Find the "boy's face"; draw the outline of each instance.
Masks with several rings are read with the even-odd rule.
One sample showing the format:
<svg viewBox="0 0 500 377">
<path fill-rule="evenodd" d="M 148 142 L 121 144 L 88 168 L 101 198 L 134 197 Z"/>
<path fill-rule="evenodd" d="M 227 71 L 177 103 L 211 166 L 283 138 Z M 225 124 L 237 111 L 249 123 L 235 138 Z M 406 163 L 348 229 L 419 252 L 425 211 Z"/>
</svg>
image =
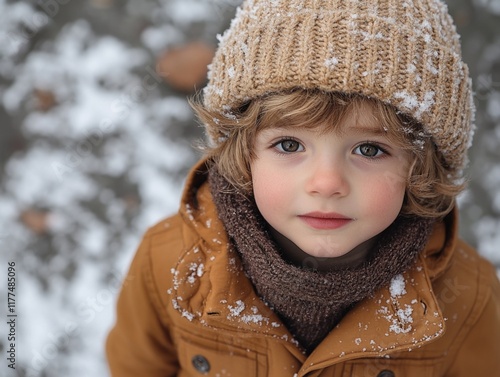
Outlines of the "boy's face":
<svg viewBox="0 0 500 377">
<path fill-rule="evenodd" d="M 356 116 L 349 114 L 335 131 L 325 130 L 325 124 L 314 128 L 271 128 L 260 131 L 257 135 L 255 146 L 256 157 L 251 163 L 253 190 L 257 206 L 265 219 L 273 228 L 293 242 L 306 253 L 315 257 L 339 257 L 382 232 L 396 219 L 402 207 L 405 191 L 409 160 L 408 153 L 391 143 L 375 118 L 369 105 L 363 104 Z"/>
</svg>

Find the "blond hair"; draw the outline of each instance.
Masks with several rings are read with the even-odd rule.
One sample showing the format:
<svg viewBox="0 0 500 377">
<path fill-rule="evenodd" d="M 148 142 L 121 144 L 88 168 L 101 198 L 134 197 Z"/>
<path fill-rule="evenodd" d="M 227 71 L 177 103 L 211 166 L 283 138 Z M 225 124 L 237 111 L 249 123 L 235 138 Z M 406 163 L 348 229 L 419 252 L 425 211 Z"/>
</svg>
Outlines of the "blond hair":
<svg viewBox="0 0 500 377">
<path fill-rule="evenodd" d="M 254 99 L 235 109 L 227 109 L 222 113 L 207 110 L 199 99 L 192 100 L 191 104 L 203 124 L 212 128 L 217 128 L 224 137 L 212 145 L 204 145 L 206 155 L 217 167 L 220 173 L 235 187 L 248 195 L 252 195 L 252 182 L 250 164 L 256 156 L 253 149 L 257 133 L 264 129 L 272 127 L 292 127 L 296 126 L 313 128 L 321 124 L 331 125 L 329 129 L 335 129 L 347 115 L 356 114 L 362 104 L 369 104 L 373 115 L 386 133 L 387 137 L 396 146 L 408 152 L 411 157 L 411 165 L 408 173 L 405 198 L 401 213 L 407 215 L 416 215 L 426 217 L 441 217 L 450 212 L 454 204 L 454 199 L 464 187 L 463 183 L 453 181 L 431 137 L 423 131 L 423 127 L 412 118 L 400 112 L 395 108 L 378 100 L 357 95 L 317 90 L 294 89 L 289 91 L 273 93 Z"/>
</svg>

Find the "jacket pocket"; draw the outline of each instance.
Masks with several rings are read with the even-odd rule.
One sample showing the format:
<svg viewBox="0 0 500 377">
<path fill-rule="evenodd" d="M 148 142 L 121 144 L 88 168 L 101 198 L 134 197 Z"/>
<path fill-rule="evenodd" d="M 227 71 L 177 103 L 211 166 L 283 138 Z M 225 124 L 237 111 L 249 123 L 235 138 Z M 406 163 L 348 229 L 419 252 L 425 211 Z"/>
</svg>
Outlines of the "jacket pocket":
<svg viewBox="0 0 500 377">
<path fill-rule="evenodd" d="M 348 363 L 348 367 L 345 370 L 343 376 L 358 377 L 433 377 L 442 376 L 440 365 L 443 360 L 442 358 L 432 359 L 404 359 L 400 358 L 396 359 L 384 358 L 379 359 L 367 359 L 362 361 L 358 360 L 356 362 Z"/>
<path fill-rule="evenodd" d="M 257 364 L 258 360 L 257 353 L 236 347 L 227 345 L 215 344 L 211 346 L 207 344 L 200 344 L 190 339 L 181 338 L 178 345 L 179 353 L 179 361 L 182 373 L 179 375 L 215 377 L 253 377 L 258 376 L 257 371 Z M 207 343 L 203 338 L 202 343 Z"/>
</svg>

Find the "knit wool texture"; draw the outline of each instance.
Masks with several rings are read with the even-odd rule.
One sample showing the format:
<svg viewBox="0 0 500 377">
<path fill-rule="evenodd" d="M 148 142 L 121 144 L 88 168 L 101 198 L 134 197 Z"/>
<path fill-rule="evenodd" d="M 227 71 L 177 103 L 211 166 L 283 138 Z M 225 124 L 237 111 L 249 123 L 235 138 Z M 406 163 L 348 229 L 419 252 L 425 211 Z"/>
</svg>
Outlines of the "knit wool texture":
<svg viewBox="0 0 500 377">
<path fill-rule="evenodd" d="M 400 217 L 380 236 L 372 251 L 368 262 L 354 269 L 341 269 L 325 273 L 299 267 L 289 264 L 281 257 L 279 249 L 266 230 L 266 223 L 260 214 L 254 201 L 235 190 L 213 167 L 209 174 L 210 189 L 220 218 L 226 229 L 232 243 L 242 259 L 244 268 L 259 295 L 281 318 L 289 330 L 308 354 L 319 344 L 352 306 L 384 286 L 388 286 L 392 278 L 408 269 L 425 246 L 432 231 L 434 220 L 416 217 L 408 218 Z"/>
<path fill-rule="evenodd" d="M 391 105 L 420 122 L 433 139 L 443 157 L 452 177 L 460 177 L 468 162 L 466 152 L 472 142 L 474 113 L 471 82 L 467 65 L 462 61 L 458 34 L 445 4 L 436 0 L 248 0 L 238 9 L 229 29 L 219 39 L 219 46 L 213 61 L 209 67 L 208 84 L 204 90 L 204 104 L 207 109 L 232 117 L 231 111 L 249 100 L 271 93 L 299 88 L 350 93 L 374 98 Z M 205 125 L 211 144 L 218 145 L 227 138 L 215 125 Z"/>
</svg>

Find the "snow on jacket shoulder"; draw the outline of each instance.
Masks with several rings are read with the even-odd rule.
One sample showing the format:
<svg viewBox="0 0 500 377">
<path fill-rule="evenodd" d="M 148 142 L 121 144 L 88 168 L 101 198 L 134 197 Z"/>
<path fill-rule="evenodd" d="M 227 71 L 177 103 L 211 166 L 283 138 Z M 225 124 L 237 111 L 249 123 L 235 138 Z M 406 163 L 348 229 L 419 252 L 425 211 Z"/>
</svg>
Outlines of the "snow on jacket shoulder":
<svg viewBox="0 0 500 377">
<path fill-rule="evenodd" d="M 159 223 L 147 232 L 132 263 L 117 304 L 117 320 L 107 339 L 107 355 L 112 377 L 271 376 L 360 376 L 449 377 L 500 376 L 500 285 L 493 267 L 467 245 L 458 239 L 456 211 L 437 225 L 425 251 L 409 271 L 394 278 L 391 284 L 355 306 L 308 357 L 303 354 L 289 332 L 272 310 L 260 300 L 243 271 L 239 257 L 229 246 L 227 236 L 217 215 L 206 181 L 206 166 L 202 162 L 193 170 L 187 183 L 179 213 Z"/>
</svg>

